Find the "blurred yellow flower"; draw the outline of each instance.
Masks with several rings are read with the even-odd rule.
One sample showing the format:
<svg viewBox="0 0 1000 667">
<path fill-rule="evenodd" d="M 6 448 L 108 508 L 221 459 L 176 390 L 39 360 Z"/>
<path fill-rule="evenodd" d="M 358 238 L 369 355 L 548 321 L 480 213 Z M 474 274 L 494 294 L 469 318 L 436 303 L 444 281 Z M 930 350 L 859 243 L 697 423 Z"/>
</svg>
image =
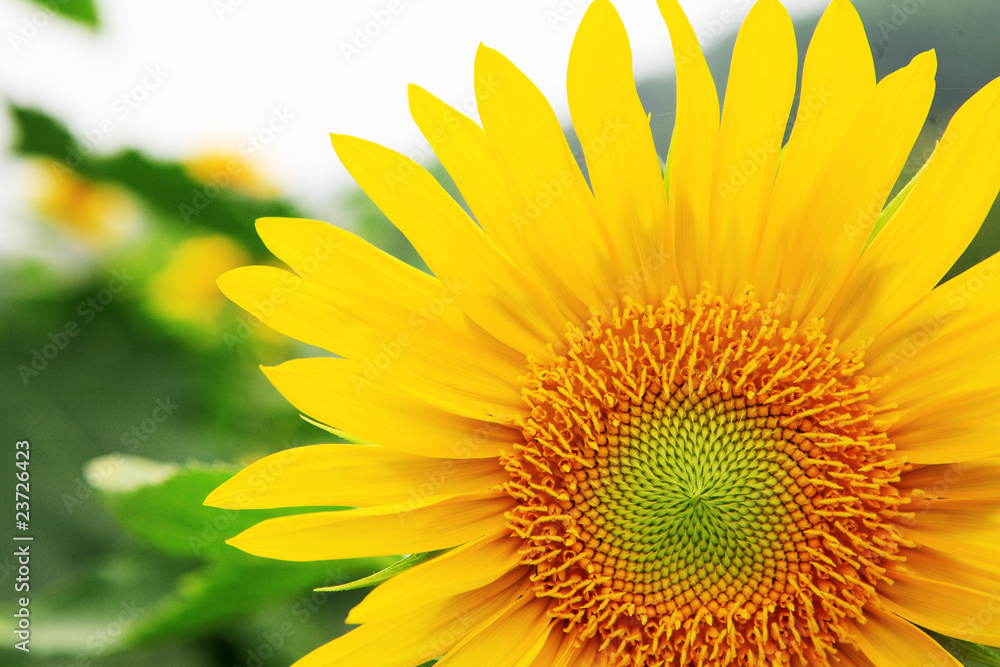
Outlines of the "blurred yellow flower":
<svg viewBox="0 0 1000 667">
<path fill-rule="evenodd" d="M 214 184 L 222 188 L 231 188 L 248 195 L 262 198 L 275 197 L 278 193 L 277 188 L 271 183 L 255 168 L 239 155 L 222 151 L 211 151 L 192 157 L 184 162 L 184 166 L 192 177 L 206 184 Z"/>
<path fill-rule="evenodd" d="M 44 220 L 73 237 L 95 247 L 111 245 L 137 232 L 139 228 L 139 211 L 132 199 L 119 188 L 86 180 L 60 163 L 44 161 L 40 163 L 36 175 L 32 200 L 36 210 Z"/>
<path fill-rule="evenodd" d="M 243 249 L 230 238 L 221 234 L 185 240 L 175 248 L 166 266 L 151 279 L 148 289 L 149 304 L 154 312 L 163 318 L 203 327 L 213 327 L 226 303 L 216 284 L 218 274 L 245 264 L 249 258 Z"/>
</svg>

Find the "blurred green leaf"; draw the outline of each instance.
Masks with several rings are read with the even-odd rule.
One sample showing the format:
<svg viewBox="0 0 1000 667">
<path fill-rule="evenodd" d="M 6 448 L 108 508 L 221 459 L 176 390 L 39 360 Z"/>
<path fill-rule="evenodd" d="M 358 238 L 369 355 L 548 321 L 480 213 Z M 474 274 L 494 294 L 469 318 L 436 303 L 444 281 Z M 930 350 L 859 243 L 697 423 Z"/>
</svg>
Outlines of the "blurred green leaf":
<svg viewBox="0 0 1000 667">
<path fill-rule="evenodd" d="M 92 0 L 29 0 L 35 4 L 56 13 L 63 17 L 85 25 L 92 28 L 97 28 L 99 24 L 97 9 Z"/>
<path fill-rule="evenodd" d="M 398 560 L 388 557 L 322 562 L 292 563 L 250 556 L 224 543 L 225 539 L 266 518 L 307 511 L 311 508 L 252 511 L 228 510 L 206 507 L 202 503 L 206 496 L 236 471 L 230 468 L 192 464 L 183 467 L 125 455 L 111 455 L 89 462 L 85 475 L 125 529 L 154 547 L 175 556 L 208 560 L 206 566 L 182 576 L 174 593 L 165 597 L 130 627 L 122 642 L 127 647 L 170 638 L 202 635 L 224 626 L 229 620 L 284 601 L 306 607 L 315 595 L 331 595 L 312 591 L 318 586 L 330 586 L 361 578 Z"/>
<path fill-rule="evenodd" d="M 1000 667 L 1000 649 L 977 644 L 946 636 L 929 630 L 922 629 L 966 667 Z"/>
</svg>

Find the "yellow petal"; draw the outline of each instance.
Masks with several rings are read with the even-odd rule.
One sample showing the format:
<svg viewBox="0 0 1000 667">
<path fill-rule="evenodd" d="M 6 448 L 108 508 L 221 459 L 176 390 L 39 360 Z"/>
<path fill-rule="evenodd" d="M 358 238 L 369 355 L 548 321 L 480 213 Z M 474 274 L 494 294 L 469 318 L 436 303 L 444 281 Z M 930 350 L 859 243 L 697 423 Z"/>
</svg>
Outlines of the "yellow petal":
<svg viewBox="0 0 1000 667">
<path fill-rule="evenodd" d="M 596 639 L 592 639 L 576 647 L 574 642 L 564 641 L 562 654 L 554 667 L 607 667 L 609 660 L 604 652 L 600 650 L 599 643 Z"/>
<path fill-rule="evenodd" d="M 545 638 L 545 642 L 538 653 L 531 661 L 521 659 L 514 667 L 553 667 L 556 663 L 561 652 L 566 633 L 554 624 L 550 624 Z"/>
<path fill-rule="evenodd" d="M 980 227 L 1000 188 L 1000 122 L 1000 79 L 996 79 L 978 92 L 957 111 L 911 193 L 872 242 L 840 290 L 830 313 L 831 334 L 842 339 L 848 346 L 859 345 L 883 329 L 933 288 L 966 248 Z"/>
<path fill-rule="evenodd" d="M 311 513 L 268 519 L 246 530 L 227 542 L 251 554 L 290 561 L 310 561 L 425 552 L 456 546 L 502 529 L 505 524 L 504 512 L 513 504 L 509 498 L 470 497 L 466 495 L 437 501 L 412 510 L 407 504 L 387 505 L 340 511 Z"/>
<path fill-rule="evenodd" d="M 903 665 L 918 665 L 931 664 L 946 667 L 962 667 L 960 663 L 931 638 L 912 624 L 884 610 L 868 605 L 864 611 L 867 623 L 859 624 L 849 620 L 845 623 L 852 628 L 851 636 L 868 659 L 877 667 L 899 667 Z"/>
<path fill-rule="evenodd" d="M 876 87 L 863 109 L 808 189 L 790 190 L 795 184 L 790 180 L 786 191 L 776 188 L 773 207 L 766 223 L 785 229 L 786 233 L 778 248 L 780 262 L 779 289 L 794 295 L 787 318 L 799 321 L 826 315 L 834 332 L 843 332 L 837 309 L 826 310 L 844 279 L 854 265 L 924 123 L 933 97 L 936 60 L 932 51 L 914 57 L 910 65 L 884 78 Z"/>
<path fill-rule="evenodd" d="M 994 280 L 1000 272 L 1000 252 L 974 266 L 925 295 L 893 323 L 875 335 L 873 343 L 865 350 L 866 371 L 871 375 L 885 375 L 915 356 L 933 339 L 960 329 L 986 316 L 1000 311 L 1000 280 Z"/>
<path fill-rule="evenodd" d="M 487 586 L 430 603 L 413 614 L 380 622 L 367 623 L 339 638 L 322 646 L 295 663 L 293 667 L 413 667 L 443 655 L 462 638 L 465 633 L 523 591 L 522 573 L 513 573 Z"/>
<path fill-rule="evenodd" d="M 864 108 L 875 88 L 875 74 L 872 56 L 863 25 L 855 9 L 848 0 L 833 0 L 822 16 L 810 41 L 802 74 L 802 88 L 793 130 L 783 154 L 773 190 L 775 206 L 788 206 L 793 199 L 798 205 L 806 193 L 812 190 L 821 172 Z M 757 259 L 748 269 L 757 293 L 769 299 L 774 298 L 783 287 L 779 283 L 779 262 L 791 228 L 802 222 L 786 216 L 780 224 L 770 221 L 759 230 Z M 783 285 L 787 292 L 794 295 L 795 286 Z"/>
<path fill-rule="evenodd" d="M 472 120 L 417 86 L 409 85 L 409 98 L 411 114 L 423 134 L 454 181 L 476 220 L 487 234 L 516 263 L 539 282 L 549 287 L 566 319 L 578 325 L 590 318 L 589 305 L 578 296 L 575 284 L 586 278 L 572 262 L 567 262 L 568 255 L 551 251 L 566 245 L 561 239 L 571 231 L 564 225 L 518 224 L 517 217 L 523 213 L 524 203 L 516 201 L 484 131 Z"/>
<path fill-rule="evenodd" d="M 923 546 L 912 548 L 902 548 L 899 555 L 906 557 L 905 564 L 896 567 L 904 567 L 921 577 L 940 581 L 976 590 L 990 591 L 995 588 L 1000 580 L 1000 567 L 995 563 L 973 563 L 953 553 L 945 553 Z"/>
<path fill-rule="evenodd" d="M 574 40 L 568 68 L 567 92 L 574 129 L 582 146 L 596 202 L 621 263 L 619 297 L 631 296 L 642 302 L 658 303 L 667 295 L 659 293 L 660 280 L 650 281 L 647 276 L 658 271 L 670 271 L 672 247 L 655 247 L 655 227 L 666 224 L 667 216 L 666 196 L 658 158 L 648 120 L 637 93 L 633 77 L 631 52 L 624 26 L 610 2 L 597 0 L 588 9 Z"/>
<path fill-rule="evenodd" d="M 540 651 L 548 634 L 549 620 L 546 616 L 547 602 L 536 598 L 524 598 L 512 604 L 507 610 L 493 613 L 495 618 L 484 620 L 479 627 L 475 628 L 438 663 L 442 667 L 509 667 L 515 659 L 530 660 Z"/>
<path fill-rule="evenodd" d="M 477 107 L 492 151 L 502 169 L 508 189 L 518 207 L 510 215 L 516 227 L 525 228 L 539 225 L 553 242 L 549 249 L 551 260 L 573 279 L 569 284 L 584 303 L 599 306 L 610 300 L 616 303 L 614 254 L 615 250 L 599 215 L 592 195 L 572 154 L 558 119 L 540 91 L 517 67 L 495 50 L 480 45 L 475 61 Z"/>
<path fill-rule="evenodd" d="M 893 584 L 879 591 L 889 610 L 915 624 L 945 635 L 969 641 L 991 645 L 1000 645 L 1000 596 L 996 595 L 998 588 L 994 585 L 993 594 L 896 571 L 892 573 Z"/>
<path fill-rule="evenodd" d="M 461 546 L 431 560 L 403 572 L 380 585 L 349 613 L 348 623 L 363 623 L 412 614 L 421 605 L 487 585 L 501 578 L 518 566 L 520 559 L 518 552 L 519 540 L 511 538 L 507 531 L 501 531 Z"/>
<path fill-rule="evenodd" d="M 439 295 L 443 286 L 439 280 L 393 257 L 351 233 L 325 222 L 307 219 L 287 218 L 261 218 L 256 223 L 257 232 L 270 251 L 289 266 L 302 278 L 331 289 L 344 290 L 381 298 L 390 298 L 401 304 L 424 305 Z M 461 319 L 465 316 L 457 309 L 448 309 L 441 317 Z"/>
<path fill-rule="evenodd" d="M 838 647 L 836 656 L 839 661 L 836 667 L 874 667 L 874 663 L 858 649 L 848 644 L 841 643 Z"/>
<path fill-rule="evenodd" d="M 1000 456 L 1000 440 L 997 436 L 996 421 L 996 406 L 1000 404 L 1000 386 L 991 389 L 956 391 L 942 389 L 939 395 L 928 395 L 909 405 L 888 432 L 899 453 L 911 462 L 921 464 L 952 464 L 979 458 Z"/>
<path fill-rule="evenodd" d="M 305 219 L 279 218 L 261 218 L 256 223 L 257 231 L 267 247 L 280 259 L 290 266 L 300 278 L 338 293 L 348 292 L 390 302 L 414 315 L 411 324 L 415 330 L 422 326 L 419 320 L 439 320 L 441 324 L 473 340 L 480 354 L 518 364 L 523 363 L 523 356 L 484 331 L 458 307 L 448 307 L 459 295 L 460 290 L 455 285 L 446 285 L 436 278 L 393 257 L 351 233 L 320 221 Z"/>
<path fill-rule="evenodd" d="M 716 151 L 713 187 L 711 193 L 710 250 L 705 274 L 724 297 L 730 299 L 745 291 L 755 243 L 766 214 L 777 169 L 784 133 L 796 87 L 797 60 L 794 29 L 787 11 L 776 0 L 763 0 L 754 4 L 737 37 L 725 97 Z"/>
<path fill-rule="evenodd" d="M 326 444 L 293 448 L 264 457 L 242 470 L 210 494 L 204 504 L 233 509 L 253 509 L 304 506 L 360 506 L 400 503 L 416 509 L 433 496 L 485 492 L 509 476 L 494 459 L 453 460 L 417 457 L 378 446 Z"/>
<path fill-rule="evenodd" d="M 897 403 L 904 410 L 914 407 L 935 396 L 983 391 L 1000 386 L 1000 347 L 997 343 L 997 331 L 1000 326 L 1000 310 L 959 329 L 932 339 L 911 358 L 901 362 L 891 371 L 879 393 L 879 399 L 886 404 Z"/>
<path fill-rule="evenodd" d="M 953 463 L 945 465 L 927 465 L 902 473 L 897 488 L 901 491 L 912 491 L 920 488 L 928 498 L 983 499 L 1000 499 L 1000 459 L 981 459 Z M 1000 437 L 996 446 L 1000 447 Z"/>
<path fill-rule="evenodd" d="M 510 261 L 468 216 L 427 171 L 408 158 L 376 144 L 345 135 L 332 135 L 333 145 L 339 157 L 358 184 L 391 221 L 404 233 L 437 277 L 445 284 L 453 286 L 458 306 L 488 332 L 511 347 L 525 354 L 544 355 L 547 342 L 561 342 L 565 320 L 544 289 Z"/>
<path fill-rule="evenodd" d="M 355 383 L 356 388 L 383 376 L 406 386 L 419 388 L 432 394 L 450 398 L 459 405 L 469 405 L 474 416 L 490 413 L 498 404 L 514 406 L 520 403 L 518 378 L 524 369 L 509 358 L 490 356 L 488 348 L 477 347 L 477 341 L 448 326 L 433 314 L 450 306 L 443 301 L 431 310 L 413 312 L 391 302 L 353 293 L 332 291 L 277 268 L 254 266 L 230 271 L 219 278 L 220 289 L 232 300 L 270 327 L 282 333 L 356 361 L 365 369 Z M 455 294 L 453 290 L 448 296 L 454 302 Z"/>
<path fill-rule="evenodd" d="M 957 554 L 977 562 L 996 563 L 1000 558 L 1000 503 L 992 500 L 933 500 L 922 502 L 913 519 L 907 522 L 903 531 L 904 538 L 948 554 Z"/>
<path fill-rule="evenodd" d="M 383 379 L 361 382 L 357 378 L 365 378 L 363 366 L 345 359 L 316 358 L 290 361 L 275 367 L 263 369 L 269 380 L 297 409 L 321 422 L 360 439 L 412 454 L 445 458 L 486 458 L 498 456 L 503 448 L 512 449 L 512 443 L 519 440 L 519 433 L 497 422 L 512 420 L 515 411 L 496 405 L 488 421 L 461 416 L 433 406 Z"/>
<path fill-rule="evenodd" d="M 658 6 L 669 29 L 676 70 L 677 107 L 675 123 L 670 146 L 670 165 L 667 181 L 669 225 L 663 228 L 673 237 L 679 284 L 682 294 L 690 295 L 700 290 L 702 281 L 713 277 L 702 274 L 711 248 L 708 243 L 709 211 L 713 172 L 713 159 L 719 127 L 720 115 L 716 88 L 695 33 L 677 0 L 658 0 Z M 670 247 L 665 241 L 662 247 Z"/>
</svg>

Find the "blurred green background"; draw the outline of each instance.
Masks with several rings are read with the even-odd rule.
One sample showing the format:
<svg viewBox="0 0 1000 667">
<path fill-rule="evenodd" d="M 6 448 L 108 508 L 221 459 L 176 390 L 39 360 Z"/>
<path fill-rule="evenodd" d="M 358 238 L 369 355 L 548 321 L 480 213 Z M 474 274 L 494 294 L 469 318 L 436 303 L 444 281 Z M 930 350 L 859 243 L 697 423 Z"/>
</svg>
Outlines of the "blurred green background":
<svg viewBox="0 0 1000 667">
<path fill-rule="evenodd" d="M 314 592 L 313 588 L 347 583 L 389 565 L 393 558 L 293 564 L 251 557 L 225 545 L 224 540 L 274 512 L 226 511 L 202 507 L 205 495 L 243 465 L 279 449 L 331 440 L 329 435 L 306 423 L 267 383 L 257 366 L 321 353 L 277 335 L 223 299 L 214 286 L 219 273 L 247 263 L 274 263 L 254 234 L 252 220 L 264 216 L 313 216 L 353 230 L 387 251 L 422 267 L 409 246 L 359 192 L 333 192 L 327 206 L 309 208 L 280 191 L 233 149 L 168 162 L 139 146 L 106 155 L 90 152 L 53 111 L 8 99 L 5 110 L 15 130 L 8 156 L 32 165 L 36 187 L 21 196 L 55 251 L 47 258 L 5 254 L 0 270 L 0 430 L 4 437 L 3 479 L 14 479 L 14 441 L 30 441 L 31 503 L 31 654 L 13 650 L 15 558 L 9 541 L 0 553 L 0 664 L 97 666 L 130 665 L 248 666 L 286 665 L 347 629 L 342 619 L 365 591 Z M 995 2 L 861 1 L 856 3 L 865 21 L 880 77 L 906 64 L 915 53 L 936 47 L 939 60 L 938 89 L 931 115 L 901 181 L 905 181 L 928 154 L 956 107 L 1000 72 L 1000 9 Z M 673 81 L 666 76 L 639 82 L 661 154 L 665 155 L 673 117 Z M 1000 250 L 1000 218 L 996 208 L 955 271 Z M 55 4 L 61 20 L 86 25 L 101 39 L 99 5 L 74 0 Z M 728 32 L 708 55 L 721 89 L 724 85 L 733 39 Z M 969 665 L 998 664 L 990 652 L 957 642 L 947 643 Z M 815 24 L 815 16 L 797 24 L 800 55 Z M 11 532 L 13 502 L 5 502 L 3 535 Z M 448 177 L 435 168 L 435 173 L 454 192 Z"/>
</svg>

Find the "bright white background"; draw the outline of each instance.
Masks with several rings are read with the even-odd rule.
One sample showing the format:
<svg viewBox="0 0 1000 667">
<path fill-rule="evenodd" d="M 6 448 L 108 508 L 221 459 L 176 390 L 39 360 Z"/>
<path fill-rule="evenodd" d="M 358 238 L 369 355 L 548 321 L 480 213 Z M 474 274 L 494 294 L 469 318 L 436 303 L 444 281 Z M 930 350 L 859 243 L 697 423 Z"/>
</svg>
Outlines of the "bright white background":
<svg viewBox="0 0 1000 667">
<path fill-rule="evenodd" d="M 242 142 L 266 128 L 278 111 L 293 118 L 253 160 L 254 165 L 306 208 L 327 206 L 351 184 L 328 142 L 329 131 L 363 136 L 420 159 L 426 155 L 406 108 L 406 84 L 413 81 L 476 117 L 471 106 L 474 54 L 480 41 L 503 52 L 538 84 L 562 118 L 568 118 L 564 78 L 571 41 L 590 0 L 372 0 L 280 3 L 261 0 L 98 0 L 103 28 L 96 34 L 53 16 L 25 0 L 0 0 L 0 94 L 18 104 L 37 106 L 66 122 L 77 135 L 90 136 L 99 154 L 131 145 L 165 158 L 181 159 L 208 149 L 237 150 Z M 631 36 L 636 76 L 672 69 L 668 35 L 654 0 L 622 0 L 615 3 Z M 739 27 L 753 0 L 681 0 L 704 46 Z M 12 243 L 0 243 L 0 252 L 11 250 L 24 235 L 23 166 L 0 162 L 0 225 Z M 826 0 L 784 0 L 793 15 L 820 12 Z M 12 139 L 8 116 L 0 114 L 0 142 L 8 146 Z"/>
</svg>

